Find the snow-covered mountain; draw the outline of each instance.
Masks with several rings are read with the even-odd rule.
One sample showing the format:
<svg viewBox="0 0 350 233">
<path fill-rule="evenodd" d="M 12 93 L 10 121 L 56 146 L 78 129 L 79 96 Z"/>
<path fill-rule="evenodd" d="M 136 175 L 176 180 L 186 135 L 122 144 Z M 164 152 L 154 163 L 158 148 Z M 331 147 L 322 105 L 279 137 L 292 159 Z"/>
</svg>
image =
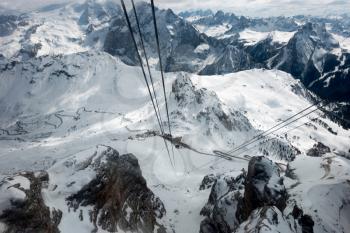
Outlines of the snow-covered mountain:
<svg viewBox="0 0 350 233">
<path fill-rule="evenodd" d="M 343 101 L 349 101 L 349 94 L 343 87 L 348 85 L 348 71 L 349 61 L 347 58 L 350 54 L 347 52 L 342 52 L 338 41 L 326 30 L 325 25 L 320 25 L 308 23 L 301 28 L 281 51 L 274 57 L 270 61 L 270 65 L 290 73 L 295 77 L 301 79 L 304 84 L 316 93 L 323 97 Z"/>
<path fill-rule="evenodd" d="M 349 232 L 349 217 L 350 131 L 345 127 L 349 114 L 347 80 L 348 52 L 339 38 L 346 38 L 346 31 L 340 27 L 342 19 L 316 19 L 320 22 L 305 23 L 307 17 L 252 19 L 222 12 L 200 11 L 176 14 L 171 10 L 157 9 L 162 53 L 165 63 L 165 82 L 174 144 L 162 137 L 120 7 L 113 1 L 90 0 L 85 2 L 49 6 L 32 13 L 0 16 L 0 28 L 4 28 L 0 38 L 0 232 L 139 232 L 176 233 L 289 232 Z M 167 130 L 166 109 L 153 34 L 151 11 L 148 4 L 138 2 L 137 7 L 154 78 L 163 125 Z M 321 97 L 345 101 L 328 105 L 254 143 L 234 152 L 230 158 L 226 153 L 320 100 Z M 315 66 L 318 76 L 305 73 Z M 130 10 L 131 22 L 135 25 L 134 16 Z"/>
<path fill-rule="evenodd" d="M 200 74 L 221 74 L 262 67 L 270 69 L 275 68 L 291 73 L 296 78 L 301 79 L 305 86 L 323 98 L 349 102 L 350 93 L 342 87 L 348 86 L 349 79 L 348 70 L 348 56 L 349 56 L 347 31 L 348 17 L 344 16 L 336 19 L 327 19 L 300 17 L 282 17 L 262 19 L 239 17 L 233 14 L 220 11 L 215 14 L 200 15 L 196 18 L 192 18 L 196 12 L 180 14 L 194 25 L 200 31 L 218 39 L 226 44 L 213 62 L 200 71 Z"/>
<path fill-rule="evenodd" d="M 159 19 L 159 28 L 161 39 L 161 48 L 165 70 L 169 72 L 183 71 L 205 75 L 223 74 L 256 68 L 279 69 L 290 73 L 296 78 L 302 80 L 305 86 L 318 95 L 325 99 L 349 102 L 349 93 L 346 87 L 349 81 L 348 74 L 349 41 L 347 33 L 348 17 L 329 18 L 295 17 L 249 18 L 219 11 L 215 13 L 210 11 L 184 12 L 177 15 L 171 10 L 156 9 L 156 14 Z M 113 1 L 96 1 L 92 0 L 84 3 L 57 5 L 40 9 L 38 13 L 2 16 L 0 21 L 3 34 L 0 38 L 1 44 L 0 56 L 22 60 L 37 56 L 74 53 L 86 51 L 92 49 L 102 50 L 119 57 L 126 63 L 130 65 L 138 65 L 137 57 L 128 31 L 120 6 Z M 148 56 L 153 67 L 157 67 L 157 57 L 150 5 L 140 2 L 136 6 Z M 131 21 L 135 29 L 135 15 L 130 11 Z"/>
</svg>

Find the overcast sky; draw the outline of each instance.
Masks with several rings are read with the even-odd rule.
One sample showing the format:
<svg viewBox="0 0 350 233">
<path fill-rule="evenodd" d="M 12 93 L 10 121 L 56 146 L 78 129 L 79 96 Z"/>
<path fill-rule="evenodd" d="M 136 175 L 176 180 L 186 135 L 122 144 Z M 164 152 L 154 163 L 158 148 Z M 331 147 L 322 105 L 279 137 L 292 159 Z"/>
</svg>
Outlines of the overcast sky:
<svg viewBox="0 0 350 233">
<path fill-rule="evenodd" d="M 316 15 L 333 15 L 345 13 L 348 13 L 350 9 L 350 0 L 155 0 L 155 3 L 163 8 L 170 8 L 176 11 L 195 9 L 208 9 L 217 10 L 221 9 L 225 11 L 232 12 L 241 15 L 258 16 L 295 15 L 299 14 Z M 79 0 L 0 0 L 0 7 L 24 10 L 30 10 L 45 5 L 55 3 L 61 3 L 67 1 L 81 1 Z"/>
</svg>

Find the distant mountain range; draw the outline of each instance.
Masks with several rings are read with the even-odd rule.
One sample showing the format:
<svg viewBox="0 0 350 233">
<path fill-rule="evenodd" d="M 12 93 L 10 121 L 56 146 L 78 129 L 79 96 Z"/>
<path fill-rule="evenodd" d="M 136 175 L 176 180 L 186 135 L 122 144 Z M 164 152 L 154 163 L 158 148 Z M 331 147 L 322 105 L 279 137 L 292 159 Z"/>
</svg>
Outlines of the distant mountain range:
<svg viewBox="0 0 350 233">
<path fill-rule="evenodd" d="M 300 16 L 290 17 L 250 18 L 220 11 L 215 13 L 209 10 L 191 11 L 182 12 L 177 15 L 171 10 L 157 10 L 161 40 L 161 48 L 165 63 L 166 72 L 183 71 L 205 75 L 223 74 L 255 68 L 278 69 L 290 73 L 296 78 L 301 80 L 305 86 L 323 98 L 331 100 L 350 102 L 350 89 L 345 87 L 349 85 L 349 81 L 350 17 L 345 15 L 337 18 L 321 18 Z M 121 57 L 127 64 L 138 65 L 136 55 L 131 43 L 129 33 L 125 28 L 125 22 L 120 7 L 112 1 L 107 1 L 100 3 L 93 1 L 88 1 L 83 4 L 78 4 L 69 10 L 76 14 L 80 14 L 78 21 L 80 29 L 85 29 L 86 35 L 81 41 L 72 38 L 69 42 L 83 48 L 99 45 L 105 51 L 113 55 Z M 4 16 L 0 17 L 1 36 L 9 36 L 16 31 L 21 31 L 23 37 L 19 42 L 18 49 L 9 55 L 1 54 L 6 57 L 23 59 L 48 52 L 42 52 L 43 42 L 31 40 L 31 34 L 41 35 L 35 30 L 41 27 L 36 16 L 32 15 Z M 137 7 L 143 34 L 149 56 L 156 58 L 154 38 L 154 32 L 152 28 L 150 7 L 145 3 L 139 3 Z M 41 10 L 45 13 L 63 6 L 54 5 Z M 130 10 L 131 21 L 135 23 L 133 14 Z M 5 46 L 11 46 L 14 40 Z M 64 41 L 56 41 L 64 45 Z"/>
</svg>

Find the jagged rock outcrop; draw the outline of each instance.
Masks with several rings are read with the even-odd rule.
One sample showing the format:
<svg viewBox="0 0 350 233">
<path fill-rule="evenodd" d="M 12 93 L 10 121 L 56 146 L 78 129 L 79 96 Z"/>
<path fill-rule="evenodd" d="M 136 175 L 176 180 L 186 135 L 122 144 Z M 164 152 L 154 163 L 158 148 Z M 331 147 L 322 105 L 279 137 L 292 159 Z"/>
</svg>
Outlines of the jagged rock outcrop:
<svg viewBox="0 0 350 233">
<path fill-rule="evenodd" d="M 226 13 L 220 10 L 216 12 L 208 11 L 190 11 L 180 12 L 180 16 L 188 20 L 196 25 L 213 27 L 226 24 L 230 25 L 226 34 L 230 34 L 241 31 L 247 28 L 251 28 L 256 30 L 263 31 L 277 30 L 284 31 L 296 31 L 299 25 L 298 25 L 293 18 L 280 16 L 281 17 L 259 18 L 250 18 L 242 16 L 237 16 L 232 13 Z"/>
<path fill-rule="evenodd" d="M 211 44 L 209 39 L 206 35 L 202 34 L 195 29 L 193 25 L 177 15 L 171 9 L 165 10 L 156 8 L 156 14 L 159 33 L 161 54 L 165 71 L 170 72 L 181 71 L 196 72 L 201 68 L 203 63 L 207 57 L 196 53 L 196 48 L 202 44 Z M 104 45 L 104 50 L 109 53 L 120 57 L 125 63 L 132 65 L 139 65 L 136 55 L 134 45 L 130 43 L 131 39 L 123 14 L 116 17 L 109 28 Z M 144 41 L 148 56 L 158 60 L 157 50 L 155 40 L 155 36 L 152 19 L 151 5 L 144 3 L 138 3 L 136 6 Z M 136 27 L 134 12 L 129 13 L 131 23 L 135 29 Z M 209 46 L 209 53 L 213 53 L 211 46 Z"/>
<path fill-rule="evenodd" d="M 0 37 L 3 37 L 11 35 L 18 27 L 19 26 L 23 26 L 28 24 L 27 20 L 27 16 L 24 14 L 20 15 L 2 14 L 0 16 Z"/>
<path fill-rule="evenodd" d="M 138 65 L 137 54 L 133 44 L 129 42 L 133 40 L 132 39 L 130 33 L 127 27 L 125 19 L 120 15 L 115 18 L 111 24 L 111 28 L 107 34 L 104 43 L 104 51 L 105 51 L 113 55 L 121 57 L 122 61 L 129 65 Z M 115 43 L 116 40 L 119 43 Z"/>
<path fill-rule="evenodd" d="M 287 72 L 291 74 L 296 78 L 301 80 L 304 85 L 318 95 L 325 99 L 339 101 L 349 101 L 349 90 L 344 87 L 349 85 L 350 80 L 347 68 L 349 68 L 350 62 L 349 55 L 347 52 L 343 52 L 339 55 L 334 54 L 333 49 L 340 49 L 338 41 L 335 40 L 333 36 L 326 28 L 325 24 L 311 23 L 307 23 L 300 29 L 298 31 L 288 43 L 288 44 L 281 49 L 278 54 L 269 60 L 270 67 L 279 69 Z"/>
<path fill-rule="evenodd" d="M 274 206 L 265 206 L 254 210 L 247 220 L 240 225 L 239 229 L 235 232 L 240 233 L 260 233 L 267 232 L 294 233 L 296 232 L 290 225 L 289 221 L 285 218 L 283 214 L 279 209 Z"/>
<path fill-rule="evenodd" d="M 87 28 L 92 27 L 96 24 L 107 21 L 116 16 L 121 15 L 121 9 L 119 5 L 114 2 L 110 0 L 99 2 L 92 0 L 87 0 L 87 1 L 81 4 L 77 4 L 74 8 L 76 11 L 81 12 L 81 16 L 79 17 L 78 24 L 87 26 Z"/>
<path fill-rule="evenodd" d="M 157 219 L 162 218 L 166 212 L 163 203 L 153 193 L 147 186 L 146 182 L 142 175 L 138 162 L 135 156 L 131 154 L 120 155 L 116 150 L 108 147 L 90 164 L 96 171 L 96 177 L 87 184 L 78 192 L 67 197 L 68 205 L 76 211 L 81 206 L 93 206 L 93 210 L 89 213 L 90 218 L 97 230 L 100 226 L 104 231 L 114 232 L 120 229 L 127 231 L 148 233 L 155 232 L 160 233 L 165 232 L 165 228 L 157 222 Z"/>
<path fill-rule="evenodd" d="M 130 154 L 119 155 L 118 151 L 106 146 L 98 146 L 93 154 L 87 153 L 72 156 L 56 164 L 46 172 L 24 172 L 12 177 L 5 178 L 0 184 L 0 232 L 9 233 L 23 232 L 28 233 L 57 233 L 61 231 L 68 232 L 66 227 L 67 222 L 77 221 L 79 227 L 87 232 L 98 232 L 102 230 L 110 232 L 115 232 L 120 230 L 147 233 L 163 233 L 168 232 L 161 221 L 167 212 L 161 200 L 149 189 L 140 169 L 138 161 L 134 155 Z"/>
<path fill-rule="evenodd" d="M 313 230 L 314 222 L 311 216 L 306 214 L 304 214 L 303 210 L 296 205 L 293 208 L 292 212 L 290 215 L 299 223 L 302 233 L 311 233 L 315 232 Z M 299 226 L 295 226 L 296 229 Z"/>
<path fill-rule="evenodd" d="M 240 112 L 230 108 L 223 104 L 215 93 L 204 88 L 198 89 L 194 86 L 188 74 L 180 73 L 173 84 L 172 87 L 173 100 L 177 106 L 177 110 L 170 113 L 172 121 L 180 128 L 183 127 L 196 127 L 197 132 L 208 138 L 222 137 L 226 143 L 231 144 L 238 144 L 249 135 L 254 133 L 255 131 L 248 119 Z M 200 125 L 205 125 L 205 127 L 197 127 Z"/>
<path fill-rule="evenodd" d="M 297 148 L 293 146 L 283 139 L 270 138 L 259 142 L 259 150 L 263 155 L 271 158 L 274 157 L 278 159 L 280 159 L 288 161 L 293 161 L 297 155 L 301 153 Z"/>
<path fill-rule="evenodd" d="M 323 55 L 332 49 L 340 46 L 326 30 L 324 24 L 323 26 L 316 24 L 308 23 L 298 30 L 298 31 L 288 43 L 272 61 L 272 66 L 287 72 L 291 74 L 295 77 L 301 79 L 304 85 L 308 86 L 315 78 L 317 76 L 319 77 L 323 69 L 322 64 Z M 314 73 L 311 73 L 311 69 L 313 69 Z"/>
<path fill-rule="evenodd" d="M 317 94 L 324 99 L 332 101 L 344 101 L 348 103 L 350 102 L 350 92 L 349 88 L 347 88 L 350 84 L 350 75 L 349 71 L 350 67 L 350 53 L 345 52 L 338 56 L 331 54 L 324 56 L 323 61 L 323 71 L 320 76 L 311 83 L 308 88 Z"/>
<path fill-rule="evenodd" d="M 248 168 L 248 172 L 243 171 L 240 175 L 235 178 L 229 175 L 220 175 L 215 178 L 211 176 L 205 177 L 202 183 L 203 187 L 214 180 L 214 181 L 208 201 L 201 211 L 201 215 L 207 217 L 201 222 L 200 233 L 221 233 L 244 232 L 298 232 L 297 229 L 305 229 L 305 232 L 312 232 L 312 217 L 303 214 L 301 209 L 298 214 L 293 212 L 286 217 L 283 212 L 287 205 L 288 195 L 283 183 L 283 178 L 280 176 L 279 167 L 270 160 L 264 157 L 253 157 L 249 163 Z"/>
<path fill-rule="evenodd" d="M 238 46 L 228 45 L 223 51 L 221 55 L 216 58 L 214 62 L 204 67 L 199 73 L 201 75 L 208 75 L 223 74 L 235 72 L 249 69 L 263 67 L 259 64 L 254 64 L 250 56 L 243 50 L 237 47 Z"/>
<path fill-rule="evenodd" d="M 214 174 L 208 174 L 210 175 L 206 175 L 203 179 L 200 186 L 199 190 L 203 190 L 211 188 L 215 182 L 216 182 L 217 178 Z"/>
<path fill-rule="evenodd" d="M 320 142 L 319 142 L 315 144 L 311 149 L 307 151 L 307 155 L 313 157 L 320 157 L 327 153 L 331 152 L 330 148 L 322 143 Z"/>
<path fill-rule="evenodd" d="M 5 178 L 0 184 L 0 231 L 4 233 L 17 233 L 21 232 L 30 233 L 60 233 L 58 226 L 62 217 L 62 213 L 60 210 L 50 209 L 45 203 L 41 191 L 43 186 L 47 185 L 49 178 L 47 172 L 38 172 L 34 173 L 30 172 L 25 172 L 12 177 Z"/>
<path fill-rule="evenodd" d="M 280 177 L 280 172 L 278 166 L 270 160 L 264 157 L 253 157 L 250 161 L 248 167 L 247 179 L 245 185 L 244 202 L 244 214 L 243 218 L 246 219 L 250 214 L 254 210 L 260 207 L 267 206 L 276 206 L 282 212 L 286 206 L 286 202 L 288 197 L 287 192 L 284 186 L 283 182 L 283 178 Z"/>
<path fill-rule="evenodd" d="M 262 65 L 260 66 L 264 68 L 267 64 L 269 59 L 274 56 L 278 53 L 281 47 L 282 46 L 274 42 L 273 39 L 272 35 L 271 35 L 267 37 L 267 38 L 260 41 L 253 45 L 249 46 L 247 46 L 246 50 L 247 52 L 251 57 L 254 63 Z"/>
<path fill-rule="evenodd" d="M 228 233 L 233 231 L 237 229 L 242 220 L 241 219 L 240 213 L 243 207 L 244 189 L 244 184 L 246 177 L 245 171 L 236 178 L 230 176 L 222 175 L 218 177 L 212 187 L 210 195 L 207 203 L 202 209 L 200 214 L 207 217 L 201 222 L 200 231 L 202 233 Z"/>
<path fill-rule="evenodd" d="M 349 122 L 350 116 L 350 103 L 340 102 L 342 103 L 338 103 L 330 105 L 326 109 L 325 107 L 324 112 L 327 116 L 329 118 L 333 121 L 338 123 L 345 129 L 350 129 L 350 120 Z"/>
</svg>

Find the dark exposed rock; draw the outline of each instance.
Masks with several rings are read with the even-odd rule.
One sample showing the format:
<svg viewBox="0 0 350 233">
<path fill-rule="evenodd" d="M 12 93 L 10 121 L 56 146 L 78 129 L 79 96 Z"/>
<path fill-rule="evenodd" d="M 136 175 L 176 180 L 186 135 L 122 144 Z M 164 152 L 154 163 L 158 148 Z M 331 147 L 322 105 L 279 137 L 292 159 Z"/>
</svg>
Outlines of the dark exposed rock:
<svg viewBox="0 0 350 233">
<path fill-rule="evenodd" d="M 248 172 L 246 181 L 244 198 L 245 204 L 245 214 L 244 218 L 248 217 L 252 211 L 260 207 L 269 205 L 270 206 L 275 206 L 282 211 L 283 211 L 286 206 L 286 202 L 288 197 L 287 192 L 283 184 L 283 178 L 280 177 L 279 170 L 278 166 L 270 160 L 263 157 L 253 157 L 250 161 L 248 167 Z"/>
<path fill-rule="evenodd" d="M 228 175 L 222 175 L 216 178 L 207 203 L 201 211 L 201 215 L 206 216 L 205 220 L 202 221 L 200 233 L 209 233 L 213 232 L 226 233 L 230 233 L 238 229 L 243 222 L 253 215 L 268 215 L 267 211 L 271 216 L 270 212 L 276 212 L 277 219 L 283 218 L 282 212 L 286 206 L 287 197 L 287 192 L 283 184 L 283 180 L 280 176 L 278 166 L 268 159 L 264 157 L 253 157 L 249 163 L 248 169 L 248 173 L 243 172 L 242 174 L 235 178 Z M 259 213 L 255 212 L 262 207 L 266 209 Z M 209 175 L 205 180 L 211 180 L 214 178 Z M 271 211 L 267 206 L 271 206 Z"/>
<path fill-rule="evenodd" d="M 327 109 L 323 109 L 325 114 L 329 118 L 334 122 L 338 123 L 339 124 L 345 129 L 350 129 L 350 103 L 338 103 L 330 105 L 329 105 Z"/>
<path fill-rule="evenodd" d="M 208 131 L 208 135 L 212 134 L 216 130 L 222 127 L 229 131 L 237 131 L 241 132 L 248 131 L 252 129 L 252 127 L 249 121 L 242 113 L 238 111 L 234 111 L 230 109 L 226 111 L 223 105 L 215 93 L 204 88 L 200 89 L 196 89 L 191 80 L 186 74 L 179 74 L 172 86 L 172 92 L 174 93 L 174 97 L 179 107 L 184 109 L 193 108 L 195 107 L 198 111 L 190 116 L 187 116 L 193 118 L 198 121 L 204 122 L 207 126 Z"/>
<path fill-rule="evenodd" d="M 296 205 L 295 205 L 292 212 L 292 215 L 295 220 L 298 220 L 298 222 L 302 229 L 302 233 L 313 233 L 313 230 L 314 222 L 311 216 L 303 214 L 303 210 L 301 209 Z"/>
<path fill-rule="evenodd" d="M 216 223 L 211 220 L 212 219 L 206 218 L 201 222 L 200 227 L 200 233 L 218 233 L 220 232 L 218 228 L 217 227 Z"/>
<path fill-rule="evenodd" d="M 132 41 L 131 35 L 127 28 L 126 21 L 121 17 L 117 17 L 113 22 L 110 30 L 107 34 L 104 44 L 104 51 L 105 51 L 113 55 L 120 56 L 125 63 L 129 65 L 138 65 L 137 58 L 137 54 L 135 49 L 130 41 Z M 118 41 L 118 43 L 114 42 Z"/>
<path fill-rule="evenodd" d="M 313 233 L 314 231 L 313 232 L 314 221 L 313 221 L 311 216 L 307 215 L 303 215 L 299 220 L 298 223 L 299 221 L 299 223 L 302 227 L 302 233 Z"/>
<path fill-rule="evenodd" d="M 296 180 L 297 178 L 297 176 L 294 171 L 295 171 L 295 168 L 291 168 L 290 164 L 287 164 L 286 170 L 285 172 L 285 176 L 291 179 L 292 179 Z"/>
<path fill-rule="evenodd" d="M 295 31 L 299 27 L 297 23 L 292 18 L 288 17 L 273 17 L 264 19 L 260 18 L 249 18 L 242 16 L 239 17 L 232 13 L 226 13 L 220 10 L 216 12 L 208 11 L 190 11 L 180 12 L 180 16 L 186 19 L 192 16 L 203 16 L 196 19 L 190 19 L 195 25 L 208 26 L 216 26 L 225 24 L 232 25 L 231 29 L 228 27 L 229 30 L 225 34 L 229 34 L 241 31 L 248 27 L 253 29 L 265 31 L 269 30 L 288 31 Z M 270 28 L 273 27 L 273 29 Z"/>
<path fill-rule="evenodd" d="M 26 60 L 35 57 L 40 49 L 42 48 L 42 44 L 41 43 L 38 43 L 34 44 L 28 44 L 22 45 L 22 47 L 19 52 L 19 54 L 21 54 L 23 60 Z"/>
<path fill-rule="evenodd" d="M 44 172 L 37 174 L 31 172 L 30 172 L 20 174 L 30 181 L 30 188 L 26 189 L 18 185 L 14 185 L 15 188 L 25 193 L 26 197 L 22 200 L 11 201 L 11 207 L 3 211 L 0 216 L 0 222 L 5 223 L 6 227 L 4 233 L 59 233 L 58 226 L 62 217 L 62 211 L 53 209 L 51 213 L 49 208 L 45 204 L 41 192 L 42 186 L 48 182 L 48 174 Z M 0 186 L 5 184 L 3 182 Z"/>
<path fill-rule="evenodd" d="M 273 43 L 273 38 L 270 36 L 265 39 L 252 46 L 248 46 L 246 50 L 250 55 L 256 64 L 257 63 L 264 64 L 267 60 L 274 56 L 278 53 L 281 46 L 277 44 Z"/>
<path fill-rule="evenodd" d="M 302 26 L 296 24 L 295 19 L 287 17 L 274 17 L 267 19 L 255 19 L 237 16 L 219 11 L 217 13 L 199 12 L 199 14 L 209 14 L 208 16 L 189 22 L 184 19 L 193 13 L 183 12 L 184 18 L 180 17 L 170 10 L 164 10 L 156 9 L 160 38 L 161 54 L 165 72 L 185 71 L 205 75 L 213 75 L 229 73 L 256 68 L 278 69 L 292 74 L 296 79 L 300 79 L 307 88 L 324 99 L 338 101 L 350 101 L 349 85 L 350 79 L 348 69 L 350 65 L 350 54 L 343 50 L 341 56 L 335 55 L 332 51 L 339 48 L 339 44 L 328 30 L 323 22 L 309 22 Z M 119 56 L 124 62 L 130 65 L 139 65 L 133 44 L 129 42 L 131 38 L 121 13 L 114 17 L 106 37 L 104 45 L 104 50 L 113 55 Z M 253 45 L 246 46 L 239 38 L 238 32 L 250 27 L 252 30 L 263 31 L 279 30 L 284 31 L 297 31 L 287 44 L 276 43 L 271 36 Z M 153 58 L 157 58 L 152 21 L 151 10 L 148 4 L 141 3 L 136 5 L 140 16 L 140 22 L 148 56 Z M 199 32 L 193 25 L 215 26 L 224 24 L 230 25 L 225 33 L 228 37 L 221 38 L 211 37 Z M 202 45 L 208 46 L 205 52 L 198 53 L 195 49 Z M 104 17 L 106 14 L 102 7 L 95 7 L 94 9 L 102 12 L 98 16 Z M 135 20 L 131 11 L 131 23 L 135 28 Z M 215 58 L 212 62 L 208 63 L 209 58 Z M 88 20 L 84 13 L 84 21 Z"/>
<path fill-rule="evenodd" d="M 323 59 L 324 69 L 321 77 L 319 76 L 308 88 L 317 94 L 324 99 L 332 101 L 343 101 L 350 102 L 350 92 L 349 88 L 347 88 L 350 84 L 350 73 L 347 71 L 350 67 L 350 53 L 346 52 L 339 57 L 334 57 L 331 55 L 325 56 Z"/>
<path fill-rule="evenodd" d="M 240 210 L 241 211 L 243 200 L 244 183 L 246 175 L 244 171 L 243 173 L 236 178 L 229 176 L 222 175 L 217 178 L 212 188 L 207 204 L 203 207 L 201 211 L 201 215 L 206 216 L 206 219 L 202 221 L 200 229 L 200 233 L 209 233 L 213 232 L 228 233 L 234 231 L 239 225 L 241 221 L 239 214 Z"/>
<path fill-rule="evenodd" d="M 212 187 L 216 180 L 217 179 L 215 175 L 211 174 L 210 175 L 206 175 L 203 179 L 202 181 L 199 189 L 202 190 L 208 189 Z"/>
<path fill-rule="evenodd" d="M 295 233 L 294 229 L 290 225 L 288 221 L 280 210 L 274 206 L 265 206 L 254 210 L 247 220 L 241 224 L 240 228 L 239 228 L 238 232 L 252 232 L 257 233 L 272 232 Z"/>
<path fill-rule="evenodd" d="M 332 53 L 332 49 L 339 48 L 339 44 L 327 30 L 324 24 L 308 23 L 298 30 L 298 31 L 288 43 L 288 44 L 281 49 L 276 56 L 271 59 L 271 66 L 289 73 L 293 75 L 295 78 L 300 79 L 305 86 L 322 98 L 333 101 L 350 101 L 349 97 L 350 95 L 348 87 L 350 82 L 349 74 L 346 69 L 350 67 L 350 61 L 348 53 L 343 52 L 340 57 L 337 56 Z"/>
<path fill-rule="evenodd" d="M 70 74 L 66 71 L 64 70 L 56 70 L 50 74 L 53 76 L 59 77 L 61 76 L 65 76 L 67 80 L 75 76 Z"/>
<path fill-rule="evenodd" d="M 319 142 L 313 146 L 314 147 L 310 149 L 307 153 L 308 156 L 315 157 L 320 157 L 327 153 L 330 153 L 331 151 L 329 147 L 320 142 Z"/>
<path fill-rule="evenodd" d="M 97 225 L 107 231 L 114 232 L 120 229 L 126 231 L 150 233 L 157 227 L 159 233 L 165 232 L 165 228 L 156 221 L 163 217 L 166 212 L 163 204 L 160 199 L 155 196 L 152 191 L 148 188 L 145 180 L 142 175 L 137 159 L 131 154 L 120 155 L 116 150 L 109 147 L 102 153 L 101 158 L 104 157 L 107 162 L 95 162 L 95 169 L 97 173 L 97 177 L 83 187 L 79 192 L 67 198 L 68 205 L 75 210 L 82 206 L 87 206 L 92 205 L 94 207 L 90 214 L 90 217 L 97 230 Z"/>
<path fill-rule="evenodd" d="M 303 210 L 301 209 L 296 205 L 295 205 L 292 212 L 292 217 L 293 215 L 294 219 L 296 219 L 300 218 L 303 214 Z"/>
<path fill-rule="evenodd" d="M 313 233 L 313 229 L 314 223 L 311 216 L 304 214 L 302 209 L 295 204 L 293 209 L 286 208 L 290 211 L 285 215 L 284 211 L 287 204 L 287 192 L 283 184 L 283 180 L 280 176 L 278 166 L 270 160 L 264 157 L 253 157 L 249 163 L 247 173 L 243 171 L 240 175 L 235 178 L 229 175 L 222 175 L 216 176 L 210 175 L 206 176 L 203 181 L 205 184 L 214 181 L 208 201 L 201 211 L 201 215 L 207 217 L 201 222 L 200 229 L 200 233 L 221 233 L 244 232 L 280 232 L 282 228 L 284 233 L 294 233 L 302 231 L 304 233 Z"/>
<path fill-rule="evenodd" d="M 102 3 L 98 3 L 97 1 L 89 0 L 88 0 L 84 2 L 84 3 L 76 5 L 75 10 L 82 13 L 81 14 L 81 15 L 78 22 L 80 25 L 85 25 L 93 26 L 94 21 L 95 22 L 101 22 L 108 21 L 113 17 L 117 15 L 121 15 L 121 10 L 119 5 L 114 2 L 110 0 L 105 1 Z"/>
<path fill-rule="evenodd" d="M 0 37 L 8 36 L 12 34 L 17 28 L 17 27 L 25 24 L 25 18 L 24 16 L 10 15 L 0 15 Z"/>
<path fill-rule="evenodd" d="M 208 65 L 202 69 L 199 73 L 201 75 L 208 75 L 223 74 L 235 72 L 249 69 L 263 67 L 258 64 L 253 63 L 251 58 L 244 50 L 240 49 L 235 46 L 229 45 L 224 50 L 221 55 L 217 57 L 215 61 L 211 64 Z"/>
<path fill-rule="evenodd" d="M 160 41 L 160 47 L 164 70 L 167 72 L 184 71 L 189 72 L 197 72 L 202 68 L 203 64 L 209 55 L 215 53 L 217 49 L 221 49 L 221 44 L 216 38 L 210 38 L 206 35 L 199 32 L 193 25 L 177 15 L 170 9 L 164 10 L 155 8 Z M 139 65 L 134 46 L 131 42 L 131 36 L 122 13 L 114 18 L 107 33 L 104 45 L 104 51 L 120 57 L 124 62 L 130 65 Z M 151 5 L 141 2 L 136 4 L 136 10 L 139 16 L 139 21 L 146 49 L 147 55 L 153 58 L 158 59 L 156 44 L 154 40 L 154 31 L 152 19 Z M 196 52 L 196 48 L 201 44 L 210 46 L 208 50 L 205 54 Z M 129 12 L 132 27 L 136 28 L 135 18 L 133 12 Z"/>
<path fill-rule="evenodd" d="M 335 135 L 337 135 L 337 131 L 336 133 L 327 123 L 320 119 L 316 118 L 315 118 L 313 119 L 312 120 L 312 121 L 318 124 L 327 130 L 331 133 Z"/>
<path fill-rule="evenodd" d="M 283 141 L 276 139 L 267 139 L 267 140 L 259 142 L 259 151 L 261 151 L 264 156 L 271 157 L 276 157 L 276 158 L 288 161 L 293 161 L 298 154 L 300 154 L 300 151 L 295 147 Z"/>
</svg>

